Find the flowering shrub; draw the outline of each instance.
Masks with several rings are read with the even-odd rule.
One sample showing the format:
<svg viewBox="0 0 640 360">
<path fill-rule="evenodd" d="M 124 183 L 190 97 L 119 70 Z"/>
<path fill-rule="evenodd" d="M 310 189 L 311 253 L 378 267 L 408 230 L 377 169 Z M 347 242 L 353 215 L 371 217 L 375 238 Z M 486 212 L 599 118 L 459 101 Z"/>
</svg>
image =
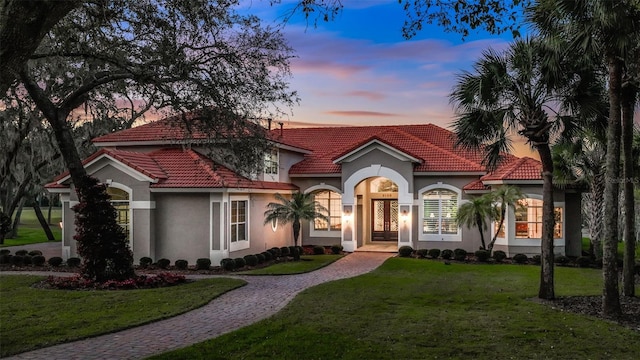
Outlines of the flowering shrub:
<svg viewBox="0 0 640 360">
<path fill-rule="evenodd" d="M 45 284 L 48 288 L 64 290 L 115 290 L 138 289 L 156 288 L 170 286 L 186 282 L 185 276 L 169 273 L 158 273 L 156 276 L 140 275 L 132 278 L 119 281 L 117 280 L 108 280 L 104 282 L 96 282 L 78 275 L 71 277 L 60 277 L 50 276 L 45 280 Z"/>
</svg>

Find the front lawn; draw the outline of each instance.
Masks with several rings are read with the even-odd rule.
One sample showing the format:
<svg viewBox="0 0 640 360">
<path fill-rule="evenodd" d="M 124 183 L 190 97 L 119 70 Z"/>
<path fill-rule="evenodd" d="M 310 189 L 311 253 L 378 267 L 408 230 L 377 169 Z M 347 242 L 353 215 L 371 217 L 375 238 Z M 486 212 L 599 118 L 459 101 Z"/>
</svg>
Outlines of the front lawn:
<svg viewBox="0 0 640 360">
<path fill-rule="evenodd" d="M 26 245 L 36 243 L 49 242 L 44 231 L 38 221 L 33 208 L 24 208 L 21 214 L 17 237 L 14 239 L 5 239 L 4 244 L 0 245 L 0 247 Z M 56 241 L 61 241 L 61 230 L 59 226 L 61 219 L 61 208 L 53 208 L 52 213 L 50 227 Z M 47 216 L 47 208 L 42 209 L 45 219 Z"/>
<path fill-rule="evenodd" d="M 60 343 L 111 332 L 174 316 L 202 306 L 223 293 L 246 284 L 243 280 L 222 278 L 202 280 L 177 286 L 156 289 L 115 291 L 80 291 L 46 290 L 31 287 L 31 285 L 43 279 L 43 277 L 15 275 L 1 275 L 0 280 L 0 357 Z"/>
<path fill-rule="evenodd" d="M 419 359 L 430 358 L 501 359 L 635 359 L 640 353 L 640 332 L 594 318 L 563 312 L 530 300 L 537 295 L 540 268 L 536 266 L 445 264 L 438 261 L 398 258 L 392 258 L 374 272 L 358 277 L 320 285 L 305 291 L 277 315 L 253 325 L 203 343 L 159 356 L 154 359 Z M 600 295 L 602 282 L 600 270 L 556 267 L 556 290 L 558 296 L 581 295 Z"/>
<path fill-rule="evenodd" d="M 313 271 L 328 265 L 343 257 L 343 255 L 330 255 L 317 255 L 301 256 L 301 261 L 287 261 L 273 264 L 267 267 L 241 272 L 237 273 L 244 275 L 285 275 L 305 273 Z"/>
</svg>

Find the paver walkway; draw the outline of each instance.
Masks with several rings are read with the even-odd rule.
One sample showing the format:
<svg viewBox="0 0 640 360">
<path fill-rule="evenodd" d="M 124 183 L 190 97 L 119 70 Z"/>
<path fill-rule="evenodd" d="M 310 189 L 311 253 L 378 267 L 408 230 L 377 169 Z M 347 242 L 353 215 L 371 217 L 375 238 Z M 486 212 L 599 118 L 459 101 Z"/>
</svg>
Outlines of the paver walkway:
<svg viewBox="0 0 640 360">
<path fill-rule="evenodd" d="M 329 281 L 353 277 L 373 270 L 394 254 L 384 253 L 357 252 L 349 255 L 328 266 L 313 272 L 299 275 L 275 276 L 236 276 L 248 282 L 245 286 L 222 295 L 203 307 L 172 318 L 115 333 L 45 348 L 13 356 L 9 359 L 139 359 L 198 343 L 238 329 L 266 318 L 279 311 L 304 289 Z"/>
</svg>

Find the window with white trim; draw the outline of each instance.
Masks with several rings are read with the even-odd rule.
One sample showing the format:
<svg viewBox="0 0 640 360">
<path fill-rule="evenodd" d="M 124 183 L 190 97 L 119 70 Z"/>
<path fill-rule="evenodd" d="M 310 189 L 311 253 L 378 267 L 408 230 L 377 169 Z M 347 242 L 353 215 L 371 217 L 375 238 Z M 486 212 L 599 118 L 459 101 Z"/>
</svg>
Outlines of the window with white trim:
<svg viewBox="0 0 640 360">
<path fill-rule="evenodd" d="M 265 174 L 277 175 L 279 170 L 278 152 L 278 148 L 273 148 L 265 154 L 265 158 L 264 171 Z"/>
<path fill-rule="evenodd" d="M 424 192 L 422 196 L 423 206 L 423 226 L 422 233 L 434 235 L 458 235 L 459 229 L 456 220 L 458 205 L 458 193 L 447 189 L 438 188 Z"/>
<path fill-rule="evenodd" d="M 117 224 L 122 227 L 125 231 L 128 240 L 130 237 L 130 230 L 131 226 L 130 211 L 130 197 L 128 192 L 122 189 L 117 188 L 113 187 L 107 187 L 107 193 L 110 197 L 110 201 L 111 205 L 115 208 L 117 214 L 116 219 Z"/>
<path fill-rule="evenodd" d="M 519 205 L 515 211 L 515 224 L 516 238 L 542 238 L 542 214 L 543 200 L 527 198 L 519 200 Z M 554 210 L 555 223 L 554 228 L 554 238 L 563 238 L 563 209 L 560 207 L 555 207 Z"/>
<path fill-rule="evenodd" d="M 231 215 L 230 232 L 231 230 L 230 239 L 232 244 L 245 241 L 248 241 L 248 224 L 247 220 L 248 218 L 247 214 L 248 200 L 231 200 Z"/>
<path fill-rule="evenodd" d="M 341 194 L 328 190 L 314 192 L 314 200 L 318 202 L 322 206 L 328 210 L 325 214 L 329 219 L 329 223 L 325 220 L 317 218 L 314 221 L 313 230 L 318 231 L 340 231 L 342 222 L 341 215 Z"/>
</svg>

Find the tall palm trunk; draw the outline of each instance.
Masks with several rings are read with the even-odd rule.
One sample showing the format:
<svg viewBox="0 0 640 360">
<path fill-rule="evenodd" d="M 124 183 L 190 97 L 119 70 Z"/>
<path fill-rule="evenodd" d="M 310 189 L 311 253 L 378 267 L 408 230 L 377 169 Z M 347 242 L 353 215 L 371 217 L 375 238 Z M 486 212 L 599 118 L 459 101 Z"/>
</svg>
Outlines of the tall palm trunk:
<svg viewBox="0 0 640 360">
<path fill-rule="evenodd" d="M 605 174 L 599 171 L 596 175 L 595 173 L 591 182 L 589 192 L 584 195 L 584 202 L 586 218 L 590 237 L 591 254 L 596 262 L 600 262 L 602 259 L 602 244 L 603 228 L 604 210 L 603 206 L 604 202 L 605 182 Z"/>
<path fill-rule="evenodd" d="M 554 220 L 553 181 L 553 162 L 550 148 L 547 142 L 536 145 L 542 165 L 543 189 L 543 210 L 542 229 L 541 250 L 542 254 L 541 259 L 541 273 L 538 297 L 542 299 L 555 299 L 554 284 L 554 241 L 553 236 Z"/>
<path fill-rule="evenodd" d="M 484 231 L 483 229 L 484 223 L 483 219 L 479 216 L 476 216 L 476 225 L 479 230 L 481 239 L 482 250 L 487 249 L 487 248 L 485 244 Z M 488 250 L 491 251 L 491 249 Z"/>
<path fill-rule="evenodd" d="M 618 238 L 618 215 L 619 205 L 618 201 L 621 121 L 620 95 L 622 71 L 622 63 L 615 54 L 608 54 L 607 63 L 609 74 L 609 100 L 610 104 L 607 134 L 606 174 L 605 195 L 605 219 L 603 253 L 603 315 L 613 318 L 621 313 L 618 285 L 617 252 Z"/>
<path fill-rule="evenodd" d="M 622 94 L 621 98 L 622 108 L 622 123 L 624 182 L 623 188 L 624 194 L 624 223 L 623 238 L 625 242 L 625 246 L 623 272 L 623 284 L 622 288 L 624 296 L 635 297 L 634 269 L 635 265 L 635 251 L 636 241 L 635 237 L 634 182 L 633 131 L 633 125 L 634 107 L 637 93 L 637 89 L 630 81 L 626 81 L 622 88 Z"/>
</svg>

